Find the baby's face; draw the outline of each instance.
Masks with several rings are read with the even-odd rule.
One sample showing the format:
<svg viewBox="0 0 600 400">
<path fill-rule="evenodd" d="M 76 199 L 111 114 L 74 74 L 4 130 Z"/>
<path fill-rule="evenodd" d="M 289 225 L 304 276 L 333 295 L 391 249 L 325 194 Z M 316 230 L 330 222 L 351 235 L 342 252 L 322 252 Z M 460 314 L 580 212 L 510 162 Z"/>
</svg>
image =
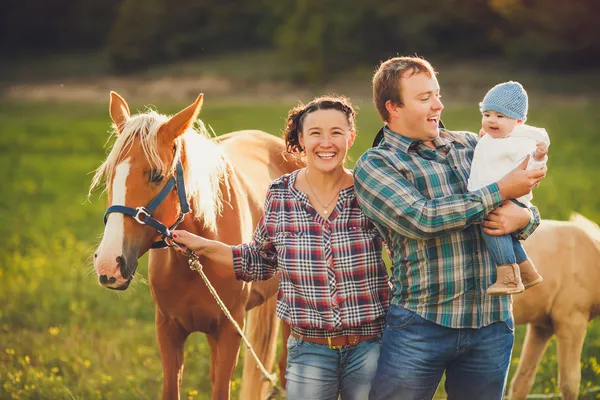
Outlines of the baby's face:
<svg viewBox="0 0 600 400">
<path fill-rule="evenodd" d="M 483 112 L 482 121 L 482 127 L 485 132 L 494 138 L 500 138 L 508 136 L 514 129 L 518 125 L 523 123 L 523 121 L 509 118 L 502 114 L 495 111 L 488 110 Z"/>
</svg>

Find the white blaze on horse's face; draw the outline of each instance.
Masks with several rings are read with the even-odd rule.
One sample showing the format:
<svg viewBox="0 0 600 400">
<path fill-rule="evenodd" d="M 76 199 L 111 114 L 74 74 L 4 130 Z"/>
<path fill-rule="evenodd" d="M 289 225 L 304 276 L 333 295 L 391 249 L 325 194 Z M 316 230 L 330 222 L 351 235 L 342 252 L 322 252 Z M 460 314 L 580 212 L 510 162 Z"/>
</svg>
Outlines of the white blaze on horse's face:
<svg viewBox="0 0 600 400">
<path fill-rule="evenodd" d="M 124 251 L 123 247 L 124 241 L 124 221 L 125 215 L 121 213 L 111 213 L 108 217 L 102 240 L 98 248 L 94 262 L 97 273 L 99 277 L 106 276 L 107 281 L 101 284 L 110 287 L 120 287 L 128 280 L 123 278 L 121 271 L 120 257 L 122 257 Z M 130 163 L 128 158 L 117 165 L 111 188 L 112 200 L 111 205 L 125 205 L 126 195 L 127 190 L 126 185 L 130 170 Z"/>
</svg>

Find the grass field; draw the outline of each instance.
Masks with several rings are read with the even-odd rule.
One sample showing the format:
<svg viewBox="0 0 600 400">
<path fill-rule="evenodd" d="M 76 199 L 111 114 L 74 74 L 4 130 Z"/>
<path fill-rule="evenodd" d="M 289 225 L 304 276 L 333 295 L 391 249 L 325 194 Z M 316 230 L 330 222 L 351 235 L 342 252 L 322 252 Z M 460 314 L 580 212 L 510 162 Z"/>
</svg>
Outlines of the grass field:
<svg viewBox="0 0 600 400">
<path fill-rule="evenodd" d="M 162 374 L 154 332 L 154 309 L 147 285 L 141 278 L 147 274 L 146 262 L 142 260 L 134 286 L 120 294 L 99 287 L 90 259 L 103 229 L 104 198 L 97 194 L 87 201 L 87 190 L 92 172 L 106 156 L 105 144 L 110 121 L 106 105 L 29 103 L 5 103 L 0 103 L 0 176 L 1 180 L 0 213 L 0 382 L 0 399 L 155 399 L 159 397 Z M 564 219 L 574 210 L 600 223 L 600 192 L 597 186 L 600 165 L 599 102 L 589 101 L 546 103 L 542 101 L 530 105 L 531 124 L 547 127 L 552 139 L 548 177 L 536 191 L 534 200 L 545 218 Z M 257 128 L 278 134 L 290 104 L 277 103 L 254 105 L 212 102 L 208 97 L 200 117 L 219 134 L 238 129 Z M 186 364 L 182 395 L 184 399 L 209 399 L 208 347 L 202 335 L 192 335 L 186 346 Z M 600 320 L 590 325 L 582 358 L 583 374 L 582 389 L 600 384 Z M 377 116 L 369 101 L 362 103 L 358 119 L 359 137 L 352 151 L 352 164 L 369 145 L 379 125 Z M 552 343 L 540 366 L 532 393 L 558 393 L 555 347 Z M 479 118 L 476 107 L 472 106 L 447 106 L 442 119 L 450 129 L 478 130 Z M 524 330 L 519 326 L 511 376 L 518 361 Z M 177 111 L 185 104 L 158 104 L 158 110 L 169 114 Z M 239 367 L 233 386 L 234 396 L 241 382 Z M 133 110 L 142 108 L 144 104 L 131 104 Z M 597 398 L 595 393 L 580 398 Z"/>
</svg>

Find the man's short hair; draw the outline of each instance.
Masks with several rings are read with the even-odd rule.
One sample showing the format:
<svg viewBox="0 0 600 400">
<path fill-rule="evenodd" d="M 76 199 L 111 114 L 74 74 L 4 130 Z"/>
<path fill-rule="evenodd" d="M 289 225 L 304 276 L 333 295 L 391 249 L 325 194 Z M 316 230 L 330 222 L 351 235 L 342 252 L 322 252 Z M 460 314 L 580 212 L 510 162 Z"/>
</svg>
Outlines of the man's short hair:
<svg viewBox="0 0 600 400">
<path fill-rule="evenodd" d="M 403 105 L 400 80 L 401 76 L 406 78 L 418 73 L 424 73 L 431 77 L 435 76 L 436 72 L 429 62 L 419 57 L 395 57 L 382 62 L 373 77 L 373 100 L 377 110 L 381 118 L 384 122 L 388 122 L 389 118 L 389 113 L 386 108 L 386 102 L 389 101 L 402 107 Z"/>
</svg>

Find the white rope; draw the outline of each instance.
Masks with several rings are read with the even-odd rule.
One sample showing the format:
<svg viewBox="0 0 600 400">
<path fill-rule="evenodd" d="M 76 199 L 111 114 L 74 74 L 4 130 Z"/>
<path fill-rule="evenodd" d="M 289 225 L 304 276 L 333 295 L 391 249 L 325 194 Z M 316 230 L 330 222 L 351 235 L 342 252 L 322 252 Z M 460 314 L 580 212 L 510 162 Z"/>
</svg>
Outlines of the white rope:
<svg viewBox="0 0 600 400">
<path fill-rule="evenodd" d="M 264 377 L 274 386 L 276 386 L 277 378 L 275 374 L 270 374 L 264 366 L 237 322 L 233 317 L 223 302 L 203 271 L 203 268 L 199 261 L 198 255 L 172 242 L 174 247 L 178 247 L 187 252 L 185 253 L 189 258 L 188 262 L 191 269 L 198 272 L 207 286 L 219 306 L 237 330 L 249 350 L 256 361 Z"/>
</svg>

